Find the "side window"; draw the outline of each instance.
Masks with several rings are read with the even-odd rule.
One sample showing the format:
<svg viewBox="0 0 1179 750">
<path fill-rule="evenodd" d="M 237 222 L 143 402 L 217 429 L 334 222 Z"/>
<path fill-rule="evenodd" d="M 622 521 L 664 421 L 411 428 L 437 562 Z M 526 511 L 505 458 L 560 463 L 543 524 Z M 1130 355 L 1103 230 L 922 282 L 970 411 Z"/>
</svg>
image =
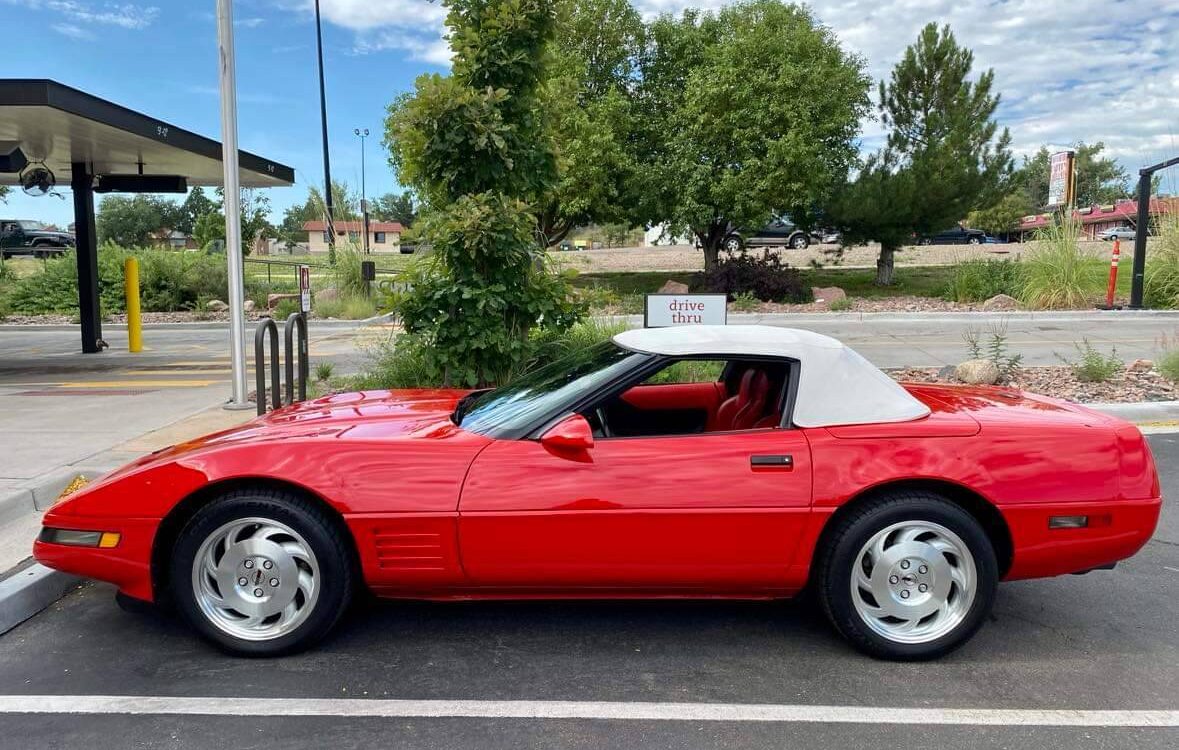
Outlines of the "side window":
<svg viewBox="0 0 1179 750">
<path fill-rule="evenodd" d="M 785 360 L 749 360 L 735 359 L 689 359 L 673 360 L 642 382 L 585 410 L 583 413 L 597 437 L 610 438 L 671 436 L 780 428 L 786 401 L 790 368 Z"/>
</svg>

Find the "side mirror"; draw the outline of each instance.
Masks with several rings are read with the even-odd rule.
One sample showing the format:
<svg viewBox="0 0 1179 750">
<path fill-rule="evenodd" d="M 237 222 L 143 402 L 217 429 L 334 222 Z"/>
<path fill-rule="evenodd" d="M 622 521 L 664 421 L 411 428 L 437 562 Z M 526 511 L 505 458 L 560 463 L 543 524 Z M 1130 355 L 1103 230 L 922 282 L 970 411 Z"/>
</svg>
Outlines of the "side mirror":
<svg viewBox="0 0 1179 750">
<path fill-rule="evenodd" d="M 594 447 L 594 439 L 591 428 L 587 420 L 580 415 L 574 414 L 564 419 L 549 430 L 540 438 L 541 444 L 547 448 L 562 452 L 579 451 L 586 451 Z"/>
</svg>

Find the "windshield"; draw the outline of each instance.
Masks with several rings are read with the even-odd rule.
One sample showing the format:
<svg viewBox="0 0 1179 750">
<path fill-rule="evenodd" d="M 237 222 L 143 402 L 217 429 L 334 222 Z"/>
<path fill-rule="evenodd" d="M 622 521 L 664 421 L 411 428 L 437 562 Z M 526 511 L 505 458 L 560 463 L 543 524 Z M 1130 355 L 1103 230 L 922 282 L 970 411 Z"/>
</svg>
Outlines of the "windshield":
<svg viewBox="0 0 1179 750">
<path fill-rule="evenodd" d="M 473 396 L 472 400 L 463 407 L 459 424 L 464 429 L 494 437 L 516 436 L 538 419 L 550 414 L 564 405 L 571 404 L 614 380 L 631 369 L 639 361 L 645 361 L 649 356 L 621 348 L 611 342 L 605 342 L 576 352 L 527 373 L 506 386 Z"/>
<path fill-rule="evenodd" d="M 22 220 L 18 222 L 21 227 L 22 228 L 27 231 L 34 231 L 41 230 L 45 227 L 40 221 Z"/>
</svg>

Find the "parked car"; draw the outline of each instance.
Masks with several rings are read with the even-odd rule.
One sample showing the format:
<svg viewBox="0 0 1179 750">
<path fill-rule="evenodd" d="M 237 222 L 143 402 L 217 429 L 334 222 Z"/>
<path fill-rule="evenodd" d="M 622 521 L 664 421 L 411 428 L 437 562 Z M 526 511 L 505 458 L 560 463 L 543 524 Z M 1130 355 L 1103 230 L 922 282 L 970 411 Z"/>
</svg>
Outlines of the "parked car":
<svg viewBox="0 0 1179 750">
<path fill-rule="evenodd" d="M 804 249 L 809 246 L 811 239 L 807 232 L 785 218 L 776 218 L 758 230 L 748 230 L 732 227 L 722 243 L 723 249 L 731 253 L 738 252 L 746 247 L 786 247 L 792 249 Z"/>
<path fill-rule="evenodd" d="M 918 244 L 923 245 L 966 244 L 982 244 L 985 240 L 986 234 L 981 230 L 973 229 L 957 226 L 932 235 L 919 237 Z"/>
<path fill-rule="evenodd" d="M 1098 238 L 1105 241 L 1120 240 L 1136 240 L 1136 228 L 1127 226 L 1119 226 L 1106 229 L 1098 233 Z"/>
<path fill-rule="evenodd" d="M 813 332 L 764 326 L 694 326 L 631 330 L 533 371 L 500 388 L 470 391 L 430 389 L 342 393 L 287 406 L 235 428 L 152 453 L 68 495 L 47 510 L 33 554 L 51 568 L 114 583 L 126 598 L 171 602 L 200 634 L 233 654 L 274 655 L 307 648 L 335 627 L 357 590 L 404 598 L 451 599 L 652 597 L 770 599 L 812 590 L 834 626 L 854 647 L 874 656 L 904 660 L 937 657 L 964 643 L 988 620 L 998 582 L 1107 569 L 1138 551 L 1153 534 L 1161 508 L 1160 485 L 1149 447 L 1134 425 L 1063 400 L 1001 388 L 897 383 L 839 341 Z"/>
<path fill-rule="evenodd" d="M 0 219 L 0 258 L 18 254 L 30 254 L 36 257 L 48 257 L 65 252 L 76 245 L 74 235 L 64 232 L 47 229 L 40 221 L 24 220 Z"/>
</svg>

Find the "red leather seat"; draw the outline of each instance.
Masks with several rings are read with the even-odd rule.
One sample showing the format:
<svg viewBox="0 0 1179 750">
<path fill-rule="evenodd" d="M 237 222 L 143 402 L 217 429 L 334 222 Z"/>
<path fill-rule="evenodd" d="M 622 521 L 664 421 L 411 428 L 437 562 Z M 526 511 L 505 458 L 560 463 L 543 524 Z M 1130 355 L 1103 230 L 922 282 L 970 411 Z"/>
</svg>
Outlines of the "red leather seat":
<svg viewBox="0 0 1179 750">
<path fill-rule="evenodd" d="M 712 431 L 726 431 L 750 429 L 763 418 L 769 390 L 769 379 L 765 372 L 756 368 L 750 368 L 742 376 L 737 393 L 722 403 L 719 407 Z"/>
</svg>

